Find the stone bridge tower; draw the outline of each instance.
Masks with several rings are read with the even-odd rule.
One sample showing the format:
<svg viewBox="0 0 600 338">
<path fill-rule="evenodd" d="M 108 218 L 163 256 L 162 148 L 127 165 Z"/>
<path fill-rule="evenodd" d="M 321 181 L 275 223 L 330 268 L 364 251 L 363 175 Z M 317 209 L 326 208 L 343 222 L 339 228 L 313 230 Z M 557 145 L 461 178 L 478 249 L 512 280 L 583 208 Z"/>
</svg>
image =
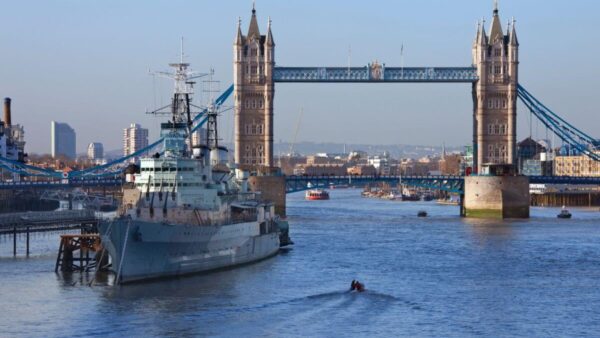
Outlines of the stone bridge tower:
<svg viewBox="0 0 600 338">
<path fill-rule="evenodd" d="M 473 84 L 474 117 L 473 122 L 474 162 L 476 173 L 488 173 L 492 175 L 481 175 L 465 176 L 464 196 L 461 209 L 461 214 L 468 217 L 528 218 L 530 198 L 529 193 L 529 180 L 527 176 L 519 176 L 516 172 L 516 108 L 518 77 L 518 44 L 514 20 L 508 24 L 506 35 L 503 33 L 496 3 L 488 36 L 483 23 L 479 24 L 476 38 L 473 47 L 473 63 L 477 69 L 478 81 Z"/>
<path fill-rule="evenodd" d="M 516 165 L 516 109 L 518 74 L 518 51 L 519 47 L 514 20 L 508 24 L 506 36 L 503 32 L 496 3 L 493 13 L 489 36 L 487 34 L 483 22 L 478 25 L 477 35 L 473 45 L 473 63 L 476 67 L 479 80 L 473 84 L 474 117 L 473 132 L 474 156 L 474 166 L 477 173 L 481 173 L 484 167 L 495 164 Z"/>
<path fill-rule="evenodd" d="M 255 171 L 260 169 L 269 171 L 273 166 L 273 110 L 274 88 L 273 77 L 275 44 L 272 36 L 270 19 L 268 25 L 266 35 L 260 35 L 254 6 L 247 35 L 243 35 L 241 29 L 241 19 L 238 23 L 237 35 L 234 44 L 234 111 L 235 121 L 235 163 L 242 168 Z"/>
</svg>

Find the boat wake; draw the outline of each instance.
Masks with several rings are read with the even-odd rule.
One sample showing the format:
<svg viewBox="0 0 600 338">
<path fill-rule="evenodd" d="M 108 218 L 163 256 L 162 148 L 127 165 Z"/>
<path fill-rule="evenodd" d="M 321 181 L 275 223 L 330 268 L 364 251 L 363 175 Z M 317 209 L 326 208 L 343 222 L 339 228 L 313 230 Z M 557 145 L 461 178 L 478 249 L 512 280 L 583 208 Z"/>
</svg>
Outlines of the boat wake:
<svg viewBox="0 0 600 338">
<path fill-rule="evenodd" d="M 410 314 L 422 310 L 420 305 L 414 302 L 391 295 L 367 289 L 363 292 L 352 292 L 348 290 L 326 292 L 252 306 L 221 308 L 217 316 L 220 320 L 224 318 L 236 318 L 235 323 L 247 320 L 259 321 L 263 318 L 269 318 L 268 323 L 262 323 L 266 334 L 277 333 L 281 335 L 298 336 L 306 336 L 307 328 L 322 335 L 328 336 L 337 334 L 336 328 L 347 326 L 352 323 L 353 327 L 386 327 L 398 313 Z M 236 333 L 237 328 L 230 324 L 229 328 Z"/>
<path fill-rule="evenodd" d="M 363 292 L 349 291 L 350 290 L 328 292 L 300 297 L 276 302 L 272 302 L 259 305 L 232 309 L 230 311 L 238 312 L 255 311 L 263 309 L 281 307 L 289 308 L 294 312 L 302 308 L 311 309 L 344 309 L 348 310 L 352 305 L 356 304 L 359 308 L 377 305 L 383 308 L 390 306 L 405 306 L 414 310 L 421 310 L 421 307 L 416 303 L 387 294 L 367 289 Z M 373 308 L 368 311 L 373 311 Z"/>
</svg>

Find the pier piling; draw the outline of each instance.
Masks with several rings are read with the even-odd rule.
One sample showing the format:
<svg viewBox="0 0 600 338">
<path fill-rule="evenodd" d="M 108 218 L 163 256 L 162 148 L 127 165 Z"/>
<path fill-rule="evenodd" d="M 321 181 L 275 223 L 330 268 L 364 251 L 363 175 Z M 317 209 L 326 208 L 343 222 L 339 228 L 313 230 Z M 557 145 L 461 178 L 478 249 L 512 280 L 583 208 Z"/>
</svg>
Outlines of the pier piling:
<svg viewBox="0 0 600 338">
<path fill-rule="evenodd" d="M 29 256 L 30 254 L 30 229 L 29 225 L 26 229 L 26 256 Z"/>
<path fill-rule="evenodd" d="M 17 228 L 15 225 L 13 228 L 13 256 L 15 256 L 16 258 L 17 252 Z"/>
</svg>

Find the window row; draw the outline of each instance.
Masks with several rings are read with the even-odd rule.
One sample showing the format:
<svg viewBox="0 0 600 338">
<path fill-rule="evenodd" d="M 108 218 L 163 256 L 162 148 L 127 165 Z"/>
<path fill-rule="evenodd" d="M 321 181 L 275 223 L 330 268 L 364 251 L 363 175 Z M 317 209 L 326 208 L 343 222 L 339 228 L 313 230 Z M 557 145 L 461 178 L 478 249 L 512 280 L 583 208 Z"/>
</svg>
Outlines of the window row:
<svg viewBox="0 0 600 338">
<path fill-rule="evenodd" d="M 498 124 L 497 122 L 493 124 L 488 124 L 488 134 L 491 135 L 507 135 L 508 130 L 506 124 Z"/>
<path fill-rule="evenodd" d="M 158 167 L 154 168 L 141 168 L 141 171 L 144 172 L 166 172 L 185 171 L 192 171 L 195 169 L 192 167 L 182 167 L 178 168 L 172 167 L 167 167 L 163 168 Z"/>
<path fill-rule="evenodd" d="M 507 65 L 490 65 L 488 68 L 488 73 L 491 74 L 497 75 L 501 74 L 505 74 L 509 72 L 508 71 Z"/>
<path fill-rule="evenodd" d="M 261 144 L 259 144 L 255 146 L 246 145 L 245 150 L 245 158 L 244 163 L 247 164 L 264 164 L 265 162 L 264 155 L 265 157 L 264 150 L 264 146 Z"/>
<path fill-rule="evenodd" d="M 152 187 L 160 188 L 161 186 L 164 187 L 172 187 L 176 184 L 176 186 L 180 187 L 183 186 L 201 186 L 205 184 L 193 182 L 195 183 L 177 182 L 175 183 L 171 182 L 156 182 L 154 183 L 150 183 L 149 186 Z M 149 184 L 141 183 L 136 183 L 137 188 L 138 187 L 147 187 L 148 185 Z"/>
<path fill-rule="evenodd" d="M 245 134 L 248 135 L 263 135 L 264 133 L 264 125 L 262 124 L 246 124 L 245 127 Z"/>
<path fill-rule="evenodd" d="M 507 108 L 507 99 L 495 98 L 491 98 L 493 99 L 488 99 L 488 103 L 487 108 L 490 109 L 498 109 L 503 108 L 503 109 Z"/>
<path fill-rule="evenodd" d="M 488 146 L 488 158 L 489 162 L 496 163 L 500 163 L 505 160 L 507 159 L 507 150 L 506 145 L 492 144 Z"/>
<path fill-rule="evenodd" d="M 247 98 L 244 102 L 244 105 L 246 109 L 260 109 L 264 108 L 264 99 L 262 98 L 257 98 L 259 99 L 254 98 L 250 99 L 251 98 Z"/>
<path fill-rule="evenodd" d="M 249 75 L 262 75 L 264 71 L 264 67 L 263 66 L 253 65 L 247 65 L 246 68 L 246 74 Z"/>
</svg>

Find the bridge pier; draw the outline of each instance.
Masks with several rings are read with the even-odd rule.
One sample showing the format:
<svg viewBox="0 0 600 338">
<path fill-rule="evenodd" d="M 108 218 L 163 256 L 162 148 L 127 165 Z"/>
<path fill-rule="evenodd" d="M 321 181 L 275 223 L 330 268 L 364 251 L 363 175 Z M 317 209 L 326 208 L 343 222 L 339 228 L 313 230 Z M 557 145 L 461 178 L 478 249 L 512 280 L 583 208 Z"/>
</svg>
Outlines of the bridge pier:
<svg viewBox="0 0 600 338">
<path fill-rule="evenodd" d="M 262 199 L 272 202 L 275 207 L 275 213 L 280 216 L 285 217 L 286 215 L 286 183 L 285 176 L 281 175 L 267 175 L 263 176 L 250 176 L 248 180 L 250 190 L 255 191 L 260 191 Z"/>
<path fill-rule="evenodd" d="M 482 218 L 529 218 L 529 212 L 530 199 L 529 190 L 529 178 L 526 176 L 466 176 L 464 187 L 465 191 L 464 206 L 461 206 L 461 214 L 467 217 Z"/>
</svg>

